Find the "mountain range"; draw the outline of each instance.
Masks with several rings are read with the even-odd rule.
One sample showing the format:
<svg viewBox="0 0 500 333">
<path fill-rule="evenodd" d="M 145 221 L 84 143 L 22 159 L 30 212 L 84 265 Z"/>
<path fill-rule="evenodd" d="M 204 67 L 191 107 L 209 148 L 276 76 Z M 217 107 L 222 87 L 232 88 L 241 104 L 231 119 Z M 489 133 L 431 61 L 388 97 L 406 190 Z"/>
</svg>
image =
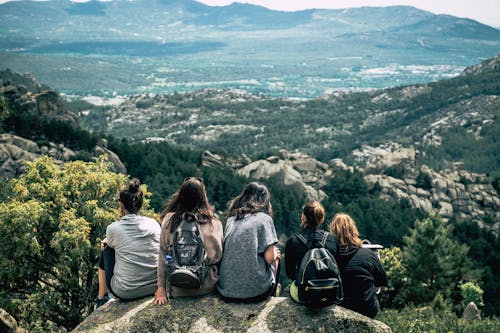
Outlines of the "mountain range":
<svg viewBox="0 0 500 333">
<path fill-rule="evenodd" d="M 276 11 L 253 5 L 236 3 L 226 6 L 208 6 L 192 0 L 145 0 L 75 3 L 68 0 L 16 1 L 0 5 L 0 63 L 19 72 L 31 72 L 40 80 L 67 94 L 90 94 L 188 91 L 198 88 L 220 88 L 229 87 L 276 96 L 314 97 L 332 89 L 387 87 L 407 83 L 426 82 L 456 75 L 465 67 L 495 55 L 500 48 L 500 31 L 472 20 L 445 15 L 437 15 L 411 7 L 367 7 L 339 10 L 308 10 L 293 12 Z"/>
</svg>

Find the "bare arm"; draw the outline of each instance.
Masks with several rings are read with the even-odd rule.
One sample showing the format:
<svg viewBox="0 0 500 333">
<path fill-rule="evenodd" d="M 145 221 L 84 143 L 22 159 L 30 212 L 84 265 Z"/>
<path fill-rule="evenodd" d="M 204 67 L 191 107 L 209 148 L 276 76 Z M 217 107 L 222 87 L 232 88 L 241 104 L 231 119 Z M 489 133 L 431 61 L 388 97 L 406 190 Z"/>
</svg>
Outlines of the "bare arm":
<svg viewBox="0 0 500 333">
<path fill-rule="evenodd" d="M 281 254 L 279 248 L 273 245 L 271 245 L 267 247 L 264 253 L 264 255 L 265 261 L 269 264 L 271 264 L 276 261 L 275 260 L 280 258 Z"/>
</svg>

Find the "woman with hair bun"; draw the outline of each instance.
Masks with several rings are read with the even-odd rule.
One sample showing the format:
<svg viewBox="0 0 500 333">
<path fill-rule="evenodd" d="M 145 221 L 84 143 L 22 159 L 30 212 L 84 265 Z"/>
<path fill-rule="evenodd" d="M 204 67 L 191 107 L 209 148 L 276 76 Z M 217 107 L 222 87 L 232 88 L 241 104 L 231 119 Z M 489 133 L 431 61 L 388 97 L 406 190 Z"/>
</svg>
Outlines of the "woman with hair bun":
<svg viewBox="0 0 500 333">
<path fill-rule="evenodd" d="M 312 201 L 305 204 L 301 216 L 301 221 L 299 234 L 309 243 L 316 242 L 320 243 L 326 234 L 325 248 L 335 257 L 338 251 L 339 242 L 335 235 L 331 233 L 327 233 L 321 229 L 325 219 L 325 210 L 319 201 Z M 287 277 L 293 280 L 290 286 L 290 296 L 295 302 L 300 303 L 296 281 L 298 271 L 302 260 L 309 248 L 300 240 L 298 235 L 293 235 L 287 242 L 285 248 L 285 265 Z"/>
<path fill-rule="evenodd" d="M 143 204 L 143 192 L 140 188 L 140 181 L 134 177 L 119 193 L 119 200 L 120 220 L 109 225 L 106 230 L 106 237 L 101 243 L 101 257 L 99 263 L 99 290 L 96 302 L 96 308 L 107 302 L 111 297 L 110 293 L 119 299 L 133 299 L 153 295 L 156 289 L 158 252 L 161 229 L 159 223 L 155 220 L 138 214 Z"/>
<path fill-rule="evenodd" d="M 379 302 L 377 298 L 376 291 L 377 287 L 383 286 L 387 286 L 387 277 L 384 269 L 375 251 L 362 247 L 362 242 L 359 237 L 359 232 L 353 219 L 347 214 L 339 213 L 333 218 L 329 228 L 331 232 L 337 236 L 340 244 L 337 259 L 343 283 L 344 299 L 341 305 L 344 307 L 360 313 L 371 318 L 375 317 L 379 309 Z"/>
</svg>

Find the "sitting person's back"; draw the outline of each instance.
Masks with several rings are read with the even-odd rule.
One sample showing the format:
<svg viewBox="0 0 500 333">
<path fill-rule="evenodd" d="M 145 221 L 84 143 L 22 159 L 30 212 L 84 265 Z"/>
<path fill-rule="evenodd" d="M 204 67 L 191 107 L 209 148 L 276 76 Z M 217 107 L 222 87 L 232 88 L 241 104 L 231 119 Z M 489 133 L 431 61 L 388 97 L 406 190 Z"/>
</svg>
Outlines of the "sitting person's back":
<svg viewBox="0 0 500 333">
<path fill-rule="evenodd" d="M 188 177 L 184 181 L 178 191 L 173 194 L 161 215 L 162 222 L 158 264 L 157 262 L 158 271 L 157 290 L 155 294 L 155 304 L 163 305 L 168 303 L 168 294 L 174 297 L 180 297 L 199 296 L 208 294 L 215 290 L 219 277 L 219 266 L 222 256 L 222 241 L 223 237 L 222 224 L 214 215 L 213 207 L 209 204 L 203 179 L 194 177 Z M 180 238 L 176 238 L 177 231 L 182 231 L 183 215 L 193 215 L 193 222 L 200 234 L 201 242 L 195 244 L 203 245 L 203 249 L 206 256 L 202 259 L 203 263 L 201 270 L 206 270 L 198 275 L 196 281 L 200 283 L 196 288 L 189 288 L 183 283 L 176 286 L 173 269 L 174 262 L 177 258 L 175 249 L 179 246 Z M 190 249 L 189 253 L 182 253 L 189 257 L 198 252 Z M 182 274 L 180 279 L 185 280 Z M 204 280 L 200 281 L 202 275 Z M 195 233 L 190 233 L 191 237 Z"/>
<path fill-rule="evenodd" d="M 361 247 L 361 242 L 357 228 L 353 219 L 345 214 L 337 214 L 332 221 L 330 225 L 330 231 L 336 234 L 339 240 L 340 244 L 337 260 L 340 269 L 344 293 L 344 300 L 341 304 L 342 306 L 362 314 L 369 317 L 374 318 L 378 312 L 379 308 L 379 302 L 376 293 L 376 288 L 387 285 L 387 278 L 384 270 L 376 253 L 369 249 Z"/>
<path fill-rule="evenodd" d="M 315 242 L 320 243 L 325 235 L 326 232 L 319 229 L 324 222 L 325 212 L 323 206 L 317 201 L 305 203 L 301 217 L 301 229 L 299 234 L 292 236 L 287 242 L 285 248 L 285 262 L 286 274 L 292 281 L 290 288 L 290 297 L 296 302 L 300 303 L 296 281 L 299 268 L 304 257 L 309 248 L 302 240 L 306 240 L 309 244 Z M 324 247 L 335 257 L 338 250 L 338 239 L 334 234 L 330 233 L 326 236 Z"/>
<path fill-rule="evenodd" d="M 106 238 L 102 241 L 101 248 L 102 252 L 99 264 L 99 290 L 95 305 L 98 307 L 107 302 L 111 297 L 108 291 L 120 299 L 133 299 L 155 294 L 156 286 L 156 271 L 160 234 L 161 229 L 159 223 L 153 219 L 137 215 L 143 205 L 143 193 L 141 189 L 139 180 L 133 178 L 126 187 L 119 192 L 119 204 L 121 219 L 109 225 L 106 230 Z"/>
<path fill-rule="evenodd" d="M 107 229 L 107 245 L 115 250 L 115 260 L 114 273 L 111 279 L 111 288 L 113 292 L 117 297 L 125 299 L 131 299 L 151 295 L 156 291 L 157 269 L 159 242 L 160 230 L 160 226 L 158 222 L 150 218 L 133 214 L 128 214 L 123 216 L 120 220 L 109 225 Z"/>
<path fill-rule="evenodd" d="M 253 181 L 245 187 L 244 191 L 229 203 L 228 218 L 225 231 L 224 252 L 220 269 L 220 277 L 217 288 L 222 298 L 227 301 L 246 302 L 257 302 L 265 299 L 270 296 L 275 295 L 279 277 L 279 263 L 280 253 L 275 245 L 278 241 L 272 218 L 272 211 L 269 190 L 262 184 Z"/>
</svg>

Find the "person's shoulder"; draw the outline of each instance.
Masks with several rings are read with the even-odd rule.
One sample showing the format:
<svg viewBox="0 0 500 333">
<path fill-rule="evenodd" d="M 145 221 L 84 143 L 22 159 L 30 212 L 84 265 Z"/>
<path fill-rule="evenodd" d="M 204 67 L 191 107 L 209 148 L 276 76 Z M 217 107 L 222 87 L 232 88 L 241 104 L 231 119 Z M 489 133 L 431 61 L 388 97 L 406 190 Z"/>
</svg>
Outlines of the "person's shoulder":
<svg viewBox="0 0 500 333">
<path fill-rule="evenodd" d="M 297 235 L 299 234 L 295 234 L 291 236 L 290 236 L 287 241 L 286 244 L 289 245 L 294 245 L 300 243 L 301 243 L 301 242 L 298 237 Z"/>
<path fill-rule="evenodd" d="M 334 233 L 326 231 L 323 231 L 328 233 L 327 239 L 327 242 L 333 242 L 337 244 L 338 243 L 339 243 L 338 237 Z"/>
<path fill-rule="evenodd" d="M 160 222 L 163 229 L 165 229 L 169 226 L 171 218 L 172 218 L 173 214 L 172 212 L 168 213 L 167 213 Z"/>
<path fill-rule="evenodd" d="M 376 260 L 378 261 L 378 257 L 375 251 L 371 249 L 362 247 L 361 246 L 357 252 L 357 255 L 362 257 L 366 259 L 367 260 L 371 259 Z"/>
<path fill-rule="evenodd" d="M 254 218 L 260 221 L 265 223 L 270 222 L 272 223 L 273 221 L 272 217 L 266 213 L 262 212 L 258 212 L 252 216 L 254 217 Z"/>
<path fill-rule="evenodd" d="M 156 228 L 160 229 L 160 224 L 156 219 L 149 217 L 145 216 L 141 216 L 141 218 L 142 222 L 156 229 Z"/>
<path fill-rule="evenodd" d="M 151 217 L 145 216 L 140 216 L 140 218 L 144 221 L 148 223 L 154 223 L 159 224 L 157 220 Z"/>
<path fill-rule="evenodd" d="M 119 221 L 114 221 L 116 222 L 113 222 L 107 226 L 106 230 L 108 231 L 106 232 L 112 232 L 120 229 L 121 227 L 121 223 L 120 225 Z"/>
</svg>

